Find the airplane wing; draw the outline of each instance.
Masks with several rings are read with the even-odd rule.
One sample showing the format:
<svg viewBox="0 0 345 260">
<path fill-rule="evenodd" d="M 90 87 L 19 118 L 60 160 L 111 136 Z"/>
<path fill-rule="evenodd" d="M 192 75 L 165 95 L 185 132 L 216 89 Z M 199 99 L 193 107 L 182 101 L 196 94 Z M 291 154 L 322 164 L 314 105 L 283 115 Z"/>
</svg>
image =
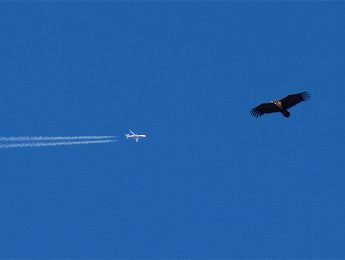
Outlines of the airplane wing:
<svg viewBox="0 0 345 260">
<path fill-rule="evenodd" d="M 135 133 L 131 130 L 129 130 L 130 133 L 134 135 Z"/>
</svg>

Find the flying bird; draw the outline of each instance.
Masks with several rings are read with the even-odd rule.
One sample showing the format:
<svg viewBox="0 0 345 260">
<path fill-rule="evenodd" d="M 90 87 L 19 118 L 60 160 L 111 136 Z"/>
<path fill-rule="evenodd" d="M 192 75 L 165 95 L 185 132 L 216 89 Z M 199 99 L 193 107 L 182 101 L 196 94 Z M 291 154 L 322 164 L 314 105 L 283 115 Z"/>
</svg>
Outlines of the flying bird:
<svg viewBox="0 0 345 260">
<path fill-rule="evenodd" d="M 290 112 L 286 109 L 288 109 L 303 101 L 305 101 L 309 100 L 310 96 L 311 95 L 307 92 L 300 92 L 302 93 L 293 94 L 289 95 L 284 98 L 279 100 L 275 100 L 268 103 L 264 103 L 252 109 L 251 112 L 252 116 L 257 117 L 259 117 L 265 114 L 276 112 L 281 112 L 284 116 L 288 118 L 290 116 Z"/>
</svg>

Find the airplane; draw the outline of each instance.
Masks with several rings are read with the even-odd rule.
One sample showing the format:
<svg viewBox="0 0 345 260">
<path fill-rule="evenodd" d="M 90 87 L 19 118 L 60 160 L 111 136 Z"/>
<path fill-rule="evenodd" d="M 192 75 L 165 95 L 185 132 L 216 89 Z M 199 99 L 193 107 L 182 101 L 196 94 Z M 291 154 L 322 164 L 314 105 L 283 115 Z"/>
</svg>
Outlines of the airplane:
<svg viewBox="0 0 345 260">
<path fill-rule="evenodd" d="M 130 138 L 135 138 L 136 142 L 140 141 L 139 140 L 139 138 L 145 138 L 146 136 L 147 135 L 139 134 L 135 134 L 133 131 L 129 130 L 130 134 L 127 134 L 125 135 L 127 139 Z"/>
</svg>

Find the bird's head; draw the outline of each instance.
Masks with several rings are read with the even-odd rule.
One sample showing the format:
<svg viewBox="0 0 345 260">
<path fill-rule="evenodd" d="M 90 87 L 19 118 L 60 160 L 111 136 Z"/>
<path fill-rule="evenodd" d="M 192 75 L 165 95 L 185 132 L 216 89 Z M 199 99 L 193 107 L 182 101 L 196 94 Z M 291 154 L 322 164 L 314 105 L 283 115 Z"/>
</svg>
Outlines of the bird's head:
<svg viewBox="0 0 345 260">
<path fill-rule="evenodd" d="M 280 108 L 282 108 L 282 106 L 281 101 L 277 100 L 273 100 L 275 101 L 270 101 Z"/>
</svg>

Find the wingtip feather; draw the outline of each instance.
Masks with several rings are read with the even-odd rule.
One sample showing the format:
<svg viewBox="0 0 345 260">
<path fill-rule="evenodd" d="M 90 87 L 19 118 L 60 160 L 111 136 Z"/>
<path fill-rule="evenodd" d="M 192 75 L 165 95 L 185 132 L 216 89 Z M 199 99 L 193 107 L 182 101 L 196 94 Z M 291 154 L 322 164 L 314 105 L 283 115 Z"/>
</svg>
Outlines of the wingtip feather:
<svg viewBox="0 0 345 260">
<path fill-rule="evenodd" d="M 305 91 L 301 93 L 301 95 L 304 101 L 305 101 L 309 100 L 311 96 L 309 92 Z"/>
<path fill-rule="evenodd" d="M 250 112 L 252 116 L 256 118 L 260 116 L 260 115 L 259 111 L 258 111 L 254 109 L 253 108 Z"/>
</svg>

